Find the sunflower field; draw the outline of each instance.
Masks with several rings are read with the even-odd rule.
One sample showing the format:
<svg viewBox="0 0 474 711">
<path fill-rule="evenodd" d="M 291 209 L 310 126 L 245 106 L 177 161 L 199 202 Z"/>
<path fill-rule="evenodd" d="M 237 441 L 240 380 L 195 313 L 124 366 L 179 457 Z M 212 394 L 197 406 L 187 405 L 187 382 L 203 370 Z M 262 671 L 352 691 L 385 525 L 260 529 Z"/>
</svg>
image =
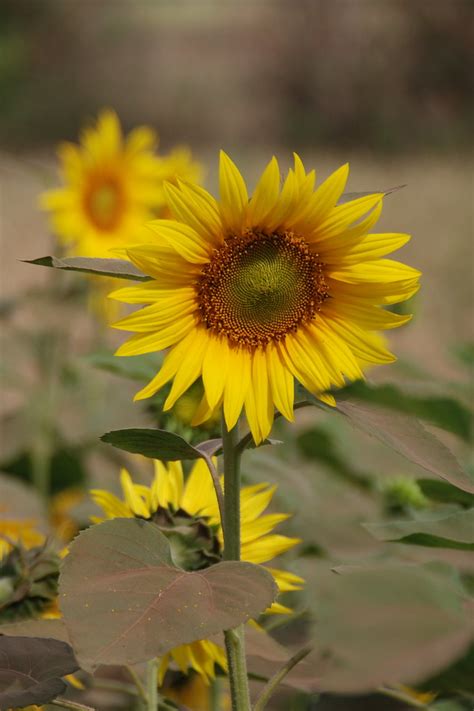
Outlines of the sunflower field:
<svg viewBox="0 0 474 711">
<path fill-rule="evenodd" d="M 0 415 L 0 711 L 410 711 L 474 711 L 474 522 L 472 268 L 472 75 L 471 0 L 179 0 L 102 0 L 3 0 L 0 4 L 0 232 L 2 243 L 0 291 L 2 401 Z"/>
</svg>

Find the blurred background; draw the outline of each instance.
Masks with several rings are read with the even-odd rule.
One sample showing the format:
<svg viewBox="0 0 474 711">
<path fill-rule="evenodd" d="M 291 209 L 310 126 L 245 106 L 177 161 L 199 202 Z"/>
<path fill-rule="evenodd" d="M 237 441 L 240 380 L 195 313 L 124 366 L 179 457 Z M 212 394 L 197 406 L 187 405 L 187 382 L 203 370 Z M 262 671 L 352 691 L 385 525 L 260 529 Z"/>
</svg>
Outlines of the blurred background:
<svg viewBox="0 0 474 711">
<path fill-rule="evenodd" d="M 186 144 L 205 168 L 205 186 L 216 189 L 218 149 L 226 149 L 252 185 L 273 153 L 286 168 L 295 149 L 321 179 L 348 160 L 351 164 L 350 191 L 372 191 L 407 185 L 386 199 L 379 231 L 409 232 L 414 236 L 400 258 L 423 271 L 422 291 L 405 307 L 416 314 L 412 324 L 390 335 L 391 346 L 400 359 L 396 366 L 371 372 L 373 382 L 400 382 L 409 400 L 392 393 L 392 406 L 446 424 L 442 437 L 466 461 L 471 421 L 466 409 L 473 392 L 467 372 L 472 362 L 473 222 L 472 197 L 472 37 L 474 5 L 470 0 L 186 0 L 0 0 L 0 296 L 2 403 L 0 407 L 0 469 L 18 480 L 35 483 L 56 497 L 50 505 L 50 520 L 83 525 L 91 510 L 82 492 L 93 483 L 116 491 L 119 457 L 97 440 L 105 430 L 153 422 L 157 411 L 130 403 L 142 374 L 112 363 L 110 355 L 121 339 L 85 308 L 84 278 L 27 265 L 20 261 L 58 252 L 45 215 L 38 207 L 39 193 L 58 184 L 56 146 L 62 140 L 77 141 L 79 129 L 104 107 L 115 108 L 126 131 L 141 123 L 153 126 L 160 135 L 160 151 Z M 297 514 L 287 528 L 294 535 L 316 528 L 296 569 L 310 579 L 314 567 L 376 555 L 386 548 L 360 527 L 360 522 L 407 505 L 386 491 L 394 477 L 416 478 L 420 471 L 375 443 L 364 447 L 351 430 L 305 411 L 299 414 L 296 429 L 281 428 L 281 437 L 292 441 L 284 458 L 255 454 L 255 466 L 268 480 L 280 479 L 280 507 Z M 343 701 L 331 696 L 317 709 L 399 709 L 401 705 L 386 699 Z M 473 573 L 466 552 L 438 551 L 440 558 Z M 133 471 L 147 479 L 146 466 L 139 462 Z"/>
</svg>

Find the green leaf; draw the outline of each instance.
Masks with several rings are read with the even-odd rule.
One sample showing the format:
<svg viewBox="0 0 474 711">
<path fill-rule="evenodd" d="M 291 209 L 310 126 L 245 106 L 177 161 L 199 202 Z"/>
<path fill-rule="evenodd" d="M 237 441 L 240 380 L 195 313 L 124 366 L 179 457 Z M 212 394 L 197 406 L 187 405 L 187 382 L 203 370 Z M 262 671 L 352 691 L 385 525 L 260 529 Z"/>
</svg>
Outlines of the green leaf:
<svg viewBox="0 0 474 711">
<path fill-rule="evenodd" d="M 474 367 L 474 342 L 466 342 L 455 349 L 455 354 L 461 363 L 465 366 L 472 372 Z"/>
<path fill-rule="evenodd" d="M 165 461 L 192 460 L 207 457 L 207 452 L 191 445 L 178 435 L 165 430 L 141 428 L 131 428 L 108 432 L 101 437 L 102 441 L 122 450 L 132 453 L 140 454 L 146 457 Z"/>
<path fill-rule="evenodd" d="M 398 541 L 404 543 L 420 545 L 429 547 L 446 548 L 465 550 L 474 550 L 474 508 L 466 511 L 462 511 L 452 514 L 414 520 L 407 520 L 362 524 L 377 540 L 386 541 Z"/>
<path fill-rule="evenodd" d="M 418 479 L 417 483 L 424 495 L 428 498 L 438 502 L 459 504 L 463 506 L 470 507 L 474 506 L 474 494 L 471 494 L 448 483 L 448 482 L 431 479 Z"/>
<path fill-rule="evenodd" d="M 78 668 L 72 649 L 67 643 L 52 639 L 43 639 L 31 637 L 12 637 L 2 636 L 0 640 L 0 708 L 23 707 L 35 704 L 46 704 L 65 691 L 66 685 L 61 677 L 75 672 Z"/>
<path fill-rule="evenodd" d="M 155 376 L 162 364 L 162 355 L 157 353 L 133 356 L 121 358 L 109 353 L 94 353 L 84 358 L 85 362 L 97 368 L 119 376 L 142 382 L 148 382 Z"/>
<path fill-rule="evenodd" d="M 382 406 L 400 412 L 413 415 L 457 435 L 466 441 L 470 440 L 472 429 L 472 414 L 464 404 L 450 397 L 418 396 L 406 393 L 396 386 L 391 384 L 377 385 L 358 380 L 335 394 L 339 398 L 350 399 L 354 398 L 364 402 Z"/>
<path fill-rule="evenodd" d="M 101 664 L 135 664 L 166 653 L 174 647 L 208 637 L 223 630 L 232 628 L 265 610 L 274 599 L 277 591 L 272 576 L 262 567 L 242 562 L 222 562 L 197 572 L 186 572 L 173 565 L 168 541 L 155 524 L 139 519 L 114 519 L 87 529 L 75 539 L 64 562 L 60 582 L 60 602 L 62 613 L 81 666 L 90 670 Z"/>
<path fill-rule="evenodd" d="M 450 450 L 433 434 L 426 429 L 416 418 L 362 403 L 345 401 L 340 401 L 336 409 L 348 418 L 357 428 L 378 439 L 396 451 L 407 459 L 428 471 L 437 475 L 467 492 L 474 493 L 474 479 L 464 472 Z"/>
<path fill-rule="evenodd" d="M 320 577 L 319 588 L 316 594 L 315 611 L 317 618 L 315 637 L 317 648 L 328 654 L 328 666 L 321 679 L 321 689 L 341 693 L 362 693 L 370 691 L 383 684 L 390 685 L 395 683 L 416 684 L 460 658 L 467 650 L 473 637 L 469 616 L 464 607 L 464 596 L 457 583 L 450 576 L 424 566 L 384 564 L 379 562 L 375 568 L 351 568 L 339 575 L 335 574 L 324 580 Z"/>
<path fill-rule="evenodd" d="M 140 281 L 148 281 L 152 278 L 143 273 L 132 264 L 126 260 L 116 259 L 90 258 L 81 257 L 59 258 L 52 256 L 47 256 L 31 260 L 22 260 L 26 263 L 69 271 L 74 271 L 92 274 L 98 276 L 103 276 Z"/>
<path fill-rule="evenodd" d="M 383 192 L 385 196 L 389 195 L 402 189 L 407 185 L 401 185 L 385 190 L 378 190 L 359 192 L 348 192 L 343 194 L 339 199 L 337 204 L 340 205 L 350 201 L 376 193 Z"/>
</svg>

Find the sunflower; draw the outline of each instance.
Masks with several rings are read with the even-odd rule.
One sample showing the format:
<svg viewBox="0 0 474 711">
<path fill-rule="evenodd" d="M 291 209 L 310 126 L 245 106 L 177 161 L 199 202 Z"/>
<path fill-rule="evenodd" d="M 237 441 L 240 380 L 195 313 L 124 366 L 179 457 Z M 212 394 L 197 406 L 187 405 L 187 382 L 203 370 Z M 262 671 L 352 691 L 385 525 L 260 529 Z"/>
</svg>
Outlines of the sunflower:
<svg viewBox="0 0 474 711">
<path fill-rule="evenodd" d="M 143 224 L 154 217 L 159 216 L 164 203 L 163 180 L 174 181 L 177 176 L 197 180 L 200 176 L 200 166 L 193 162 L 187 149 L 177 149 L 168 156 L 158 157 L 155 153 L 157 138 L 153 130 L 146 126 L 137 127 L 124 138 L 117 115 L 112 110 L 104 110 L 99 115 L 96 125 L 85 129 L 81 134 L 80 145 L 65 142 L 58 150 L 64 187 L 46 192 L 41 196 L 40 203 L 43 208 L 50 212 L 53 230 L 59 236 L 70 252 L 91 257 L 110 257 L 110 251 L 140 240 Z"/>
<path fill-rule="evenodd" d="M 91 490 L 91 497 L 102 510 L 105 516 L 91 518 L 94 523 L 118 517 L 139 517 L 153 521 L 168 538 L 175 562 L 184 569 L 191 570 L 202 569 L 220 560 L 223 547 L 223 535 L 215 491 L 205 463 L 200 459 L 194 465 L 185 483 L 181 462 L 171 462 L 166 465 L 158 461 L 154 461 L 155 471 L 154 478 L 150 487 L 134 484 L 127 470 L 122 469 L 120 478 L 123 495 L 123 500 L 104 490 Z M 300 540 L 273 533 L 273 529 L 280 523 L 289 518 L 288 514 L 278 513 L 264 514 L 277 488 L 264 483 L 241 488 L 241 535 L 242 541 L 241 560 L 258 564 L 266 563 L 298 544 Z M 224 650 L 212 640 L 202 640 L 175 648 L 161 659 L 159 679 L 161 684 L 171 659 L 184 674 L 190 669 L 195 669 L 207 682 L 214 677 L 216 665 L 226 670 L 226 658 Z M 267 566 L 281 592 L 299 590 L 304 582 L 298 575 Z M 290 613 L 291 609 L 275 601 L 267 613 Z"/>
<path fill-rule="evenodd" d="M 256 443 L 260 443 L 271 431 L 275 407 L 289 420 L 293 420 L 294 378 L 321 400 L 334 406 L 334 397 L 326 391 L 363 377 L 362 366 L 395 361 L 376 331 L 397 327 L 407 322 L 411 316 L 394 314 L 382 307 L 408 299 L 418 290 L 419 271 L 382 256 L 408 242 L 407 234 L 368 234 L 381 213 L 383 193 L 374 193 L 338 205 L 348 177 L 348 164 L 340 167 L 314 191 L 315 171 L 307 173 L 298 155 L 281 188 L 279 167 L 274 157 L 266 167 L 250 199 L 242 176 L 227 154 L 220 152 L 220 202 L 196 185 L 182 182 L 164 187 L 174 220 L 151 221 L 149 242 L 126 250 L 131 261 L 153 280 L 113 292 L 110 297 L 128 303 L 149 305 L 114 324 L 116 328 L 136 333 L 117 350 L 117 355 L 134 355 L 170 348 L 159 372 L 134 398 L 148 398 L 170 380 L 174 380 L 164 407 L 168 410 L 198 377 L 202 377 L 205 393 L 195 424 L 199 424 L 222 405 L 228 429 L 235 425 L 243 408 Z"/>
</svg>

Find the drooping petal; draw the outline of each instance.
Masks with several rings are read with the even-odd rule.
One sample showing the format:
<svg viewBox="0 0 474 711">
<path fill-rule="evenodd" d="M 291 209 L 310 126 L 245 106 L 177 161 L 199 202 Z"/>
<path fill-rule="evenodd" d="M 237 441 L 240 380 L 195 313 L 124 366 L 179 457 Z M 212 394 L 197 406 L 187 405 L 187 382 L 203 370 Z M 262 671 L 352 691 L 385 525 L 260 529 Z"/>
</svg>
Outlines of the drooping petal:
<svg viewBox="0 0 474 711">
<path fill-rule="evenodd" d="M 265 439 L 270 432 L 273 422 L 274 413 L 272 400 L 269 385 L 267 367 L 265 355 L 263 350 L 258 349 L 254 352 L 252 360 L 251 383 L 246 395 L 245 404 L 245 410 L 250 429 L 257 445 Z"/>
<path fill-rule="evenodd" d="M 250 359 L 246 350 L 238 347 L 229 348 L 229 356 L 228 375 L 224 391 L 224 412 L 227 428 L 232 429 L 236 423 L 242 410 L 246 395 L 250 385 Z"/>
<path fill-rule="evenodd" d="M 293 376 L 284 364 L 276 347 L 272 344 L 267 344 L 266 353 L 268 374 L 273 400 L 275 405 L 285 418 L 290 421 L 294 420 L 293 406 L 294 400 L 294 381 Z"/>
<path fill-rule="evenodd" d="M 155 303 L 149 306 L 144 307 L 135 312 L 112 324 L 111 327 L 121 330 L 146 333 L 147 332 L 158 332 L 175 322 L 177 318 L 193 313 L 196 309 L 195 301 L 187 296 L 178 295 L 166 297 Z"/>
<path fill-rule="evenodd" d="M 338 299 L 337 303 L 328 302 L 325 306 L 325 314 L 332 317 L 341 316 L 343 319 L 353 321 L 361 327 L 371 331 L 391 329 L 401 326 L 411 320 L 412 315 L 407 315 L 397 314 L 375 305 L 366 303 L 362 300 L 343 301 L 342 299 Z"/>
<path fill-rule="evenodd" d="M 178 399 L 195 381 L 202 374 L 202 365 L 204 356 L 209 343 L 209 337 L 207 331 L 201 327 L 194 330 L 194 337 L 189 351 L 183 354 L 182 360 L 174 377 L 172 388 L 163 406 L 164 411 L 171 409 Z"/>
<path fill-rule="evenodd" d="M 229 352 L 229 347 L 226 340 L 221 337 L 210 336 L 207 350 L 204 357 L 203 363 L 202 376 L 208 405 L 211 410 L 215 408 L 222 397 L 228 374 L 230 357 Z"/>
<path fill-rule="evenodd" d="M 277 534 L 271 534 L 242 545 L 241 556 L 243 560 L 257 564 L 268 562 L 279 555 L 289 550 L 302 541 L 301 539 L 284 536 Z"/>
</svg>

